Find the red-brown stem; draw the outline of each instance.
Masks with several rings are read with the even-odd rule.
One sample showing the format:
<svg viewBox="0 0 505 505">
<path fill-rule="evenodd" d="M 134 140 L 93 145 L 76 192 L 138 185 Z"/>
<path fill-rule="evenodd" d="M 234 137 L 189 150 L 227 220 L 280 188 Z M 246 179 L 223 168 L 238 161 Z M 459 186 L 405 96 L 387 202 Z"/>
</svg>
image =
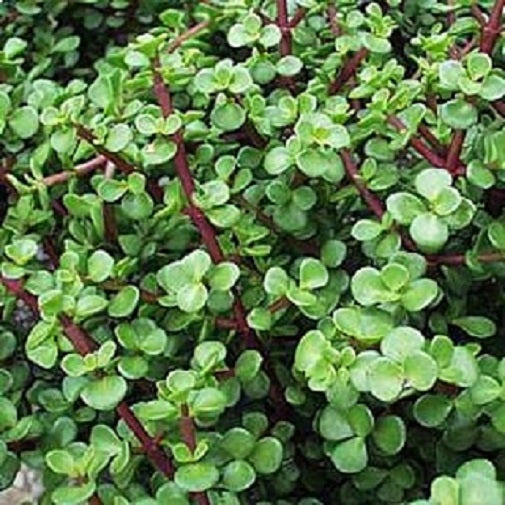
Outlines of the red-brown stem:
<svg viewBox="0 0 505 505">
<path fill-rule="evenodd" d="M 44 237 L 42 242 L 43 244 L 43 248 L 47 256 L 48 256 L 51 269 L 55 270 L 59 262 L 59 256 L 56 250 L 55 244 L 51 236 Z"/>
<path fill-rule="evenodd" d="M 465 255 L 461 254 L 448 254 L 444 255 L 430 255 L 426 256 L 429 265 L 434 266 L 440 265 L 455 266 L 463 265 L 466 263 L 466 259 Z M 477 256 L 478 261 L 485 263 L 489 263 L 505 261 L 505 257 L 503 253 L 491 252 L 489 253 L 483 253 Z"/>
<path fill-rule="evenodd" d="M 306 13 L 306 9 L 302 7 L 299 7 L 295 12 L 289 24 L 290 28 L 295 28 L 303 19 Z"/>
<path fill-rule="evenodd" d="M 426 125 L 420 124 L 418 130 L 419 134 L 427 141 L 436 152 L 440 156 L 445 157 L 447 154 L 447 150 L 445 146 L 443 146 L 431 131 Z"/>
<path fill-rule="evenodd" d="M 456 130 L 453 135 L 449 148 L 447 159 L 446 167 L 449 172 L 454 173 L 460 163 L 459 161 L 462 148 L 465 136 L 465 130 Z"/>
<path fill-rule="evenodd" d="M 329 94 L 336 94 L 347 82 L 355 73 L 361 62 L 365 59 L 369 52 L 367 48 L 362 48 L 356 52 L 352 58 L 347 61 L 337 77 L 329 86 L 328 90 Z"/>
<path fill-rule="evenodd" d="M 92 145 L 97 152 L 103 156 L 109 161 L 115 165 L 120 171 L 127 174 L 131 173 L 135 171 L 135 167 L 119 155 L 108 150 L 103 146 L 96 143 L 96 138 L 94 134 L 88 129 L 82 125 L 76 124 L 77 135 L 82 139 L 85 140 Z"/>
<path fill-rule="evenodd" d="M 196 435 L 196 431 L 193 419 L 190 415 L 188 405 L 184 404 L 181 407 L 181 416 L 179 420 L 179 432 L 183 441 L 193 455 L 197 446 Z M 209 505 L 209 500 L 206 493 L 202 492 L 192 493 L 192 497 L 194 498 L 198 505 Z"/>
<path fill-rule="evenodd" d="M 179 47 L 186 41 L 205 29 L 210 25 L 210 21 L 202 21 L 189 29 L 174 39 L 169 45 L 166 52 L 172 52 Z"/>
<path fill-rule="evenodd" d="M 480 48 L 481 52 L 489 54 L 492 52 L 500 34 L 502 13 L 505 5 L 505 0 L 496 0 L 487 23 L 483 26 L 481 34 Z"/>
<path fill-rule="evenodd" d="M 171 462 L 161 448 L 154 444 L 152 439 L 126 403 L 122 402 L 115 408 L 118 414 L 132 431 L 141 444 L 144 451 L 149 458 L 162 474 L 170 478 L 173 476 L 174 471 Z M 61 315 L 60 320 L 65 334 L 69 339 L 74 347 L 82 356 L 94 351 L 97 347 L 97 344 L 87 332 L 77 325 L 67 315 Z M 23 287 L 23 282 L 19 280 L 8 279 L 4 277 L 0 277 L 0 281 L 7 289 L 12 294 L 25 303 L 37 315 L 39 315 L 38 303 L 36 297 L 26 291 Z"/>
<path fill-rule="evenodd" d="M 451 26 L 454 24 L 456 17 L 455 19 L 455 14 L 454 9 L 452 9 L 448 12 L 447 17 L 447 21 L 449 26 Z M 448 6 L 453 7 L 454 5 L 454 0 L 448 0 Z"/>
<path fill-rule="evenodd" d="M 289 299 L 286 297 L 281 297 L 268 306 L 268 310 L 270 313 L 274 313 L 281 310 L 289 307 L 291 303 Z"/>
<path fill-rule="evenodd" d="M 89 499 L 88 504 L 91 505 L 102 505 L 102 501 L 101 500 L 98 496 L 98 495 L 95 494 Z"/>
<path fill-rule="evenodd" d="M 348 149 L 343 149 L 340 154 L 344 165 L 345 170 L 349 178 L 356 188 L 364 201 L 371 211 L 380 219 L 381 219 L 385 211 L 384 206 L 381 200 L 365 186 L 362 179 L 357 166 L 353 159 L 352 154 Z"/>
<path fill-rule="evenodd" d="M 409 141 L 413 148 L 433 166 L 439 168 L 445 168 L 446 164 L 444 159 L 439 156 L 434 152 L 420 139 L 416 136 L 412 136 Z M 392 115 L 388 117 L 388 122 L 400 132 L 406 131 L 406 127 L 399 117 Z"/>
<path fill-rule="evenodd" d="M 67 181 L 74 176 L 80 177 L 92 172 L 96 169 L 101 167 L 105 164 L 106 160 L 105 156 L 100 155 L 84 163 L 75 166 L 73 170 L 68 170 L 58 173 L 47 176 L 42 179 L 42 183 L 47 187 L 62 183 Z"/>
<path fill-rule="evenodd" d="M 279 49 L 281 56 L 286 56 L 292 54 L 292 44 L 291 31 L 288 16 L 287 4 L 287 0 L 276 0 L 277 4 L 277 24 L 281 31 L 281 39 Z"/>
<path fill-rule="evenodd" d="M 492 103 L 493 107 L 503 116 L 505 117 L 505 103 L 500 101 L 495 101 L 493 102 Z"/>
<path fill-rule="evenodd" d="M 337 11 L 334 3 L 333 3 L 328 6 L 327 11 L 331 32 L 334 36 L 339 36 L 341 35 L 341 31 L 339 25 L 337 21 Z"/>
<path fill-rule="evenodd" d="M 486 19 L 483 13 L 479 7 L 474 3 L 471 7 L 471 12 L 472 14 L 477 20 L 481 26 L 485 26 L 486 22 Z"/>
<path fill-rule="evenodd" d="M 222 262 L 225 258 L 217 239 L 217 234 L 214 228 L 199 208 L 194 205 L 193 198 L 195 183 L 188 163 L 182 131 L 180 130 L 173 135 L 173 139 L 177 147 L 177 151 L 174 160 L 175 168 L 188 202 L 186 212 L 195 224 L 208 251 L 214 263 Z M 235 300 L 233 306 L 233 311 L 237 326 L 237 330 L 242 337 L 244 346 L 249 349 L 256 349 L 261 352 L 265 360 L 265 368 L 271 379 L 270 395 L 277 413 L 285 409 L 286 405 L 281 386 L 277 382 L 273 368 L 260 340 L 247 323 L 246 312 L 237 291 L 233 290 Z M 173 111 L 169 88 L 164 84 L 162 76 L 159 70 L 159 59 L 154 60 L 154 85 L 153 90 L 161 109 L 164 117 L 168 117 Z"/>
<path fill-rule="evenodd" d="M 237 329 L 237 324 L 235 320 L 221 317 L 216 317 L 215 321 L 216 327 L 217 327 L 221 329 Z"/>
</svg>

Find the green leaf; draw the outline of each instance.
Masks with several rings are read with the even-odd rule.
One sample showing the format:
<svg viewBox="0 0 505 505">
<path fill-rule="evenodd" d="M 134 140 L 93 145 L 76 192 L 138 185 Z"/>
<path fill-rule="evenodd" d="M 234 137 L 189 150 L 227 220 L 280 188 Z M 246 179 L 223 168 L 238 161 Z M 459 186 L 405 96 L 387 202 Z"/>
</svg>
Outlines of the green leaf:
<svg viewBox="0 0 505 505">
<path fill-rule="evenodd" d="M 226 407 L 227 399 L 223 392 L 216 388 L 210 387 L 205 387 L 197 392 L 191 403 L 191 408 L 196 416 L 216 416 L 222 413 Z"/>
<path fill-rule="evenodd" d="M 416 243 L 424 252 L 431 253 L 436 252 L 444 246 L 448 239 L 449 235 L 447 224 L 444 222 L 434 214 L 430 213 L 424 213 L 416 217 L 412 222 L 409 230 L 412 237 Z"/>
<path fill-rule="evenodd" d="M 492 66 L 492 61 L 489 55 L 481 52 L 472 52 L 467 56 L 466 61 L 466 66 L 471 79 L 475 80 L 479 80 L 488 75 L 491 70 Z"/>
<path fill-rule="evenodd" d="M 474 337 L 481 338 L 485 338 L 493 336 L 496 332 L 496 327 L 495 323 L 491 320 L 485 317 L 479 316 L 465 316 L 452 320 L 451 323 L 461 328 L 470 335 Z"/>
<path fill-rule="evenodd" d="M 98 295 L 85 295 L 77 301 L 75 312 L 76 317 L 81 318 L 86 318 L 103 310 L 107 307 L 108 301 L 104 298 Z"/>
<path fill-rule="evenodd" d="M 97 379 L 88 382 L 81 392 L 81 397 L 84 402 L 91 407 L 97 410 L 104 411 L 111 410 L 117 406 L 123 399 L 127 390 L 127 385 L 125 380 L 119 376 L 109 376 Z"/>
<path fill-rule="evenodd" d="M 405 326 L 398 326 L 388 333 L 381 342 L 380 349 L 383 355 L 399 362 L 403 362 L 408 356 L 422 349 L 425 343 L 425 337 L 416 329 Z"/>
<path fill-rule="evenodd" d="M 11 37 L 5 42 L 4 46 L 3 51 L 7 59 L 11 60 L 22 54 L 28 45 L 26 41 L 20 38 L 16 37 Z"/>
<path fill-rule="evenodd" d="M 107 253 L 106 251 L 102 250 L 97 250 L 92 254 L 88 260 L 87 268 L 90 279 L 94 282 L 98 283 L 102 282 L 111 276 L 114 266 L 114 258 Z"/>
<path fill-rule="evenodd" d="M 299 73 L 303 67 L 303 63 L 297 56 L 288 55 L 283 57 L 277 62 L 276 67 L 277 73 L 283 76 L 293 76 Z"/>
<path fill-rule="evenodd" d="M 416 312 L 422 310 L 435 300 L 438 294 L 438 286 L 436 282 L 430 279 L 417 279 L 409 284 L 407 288 L 403 293 L 401 299 L 401 303 L 405 309 L 411 312 Z"/>
<path fill-rule="evenodd" d="M 454 99 L 443 104 L 440 108 L 440 118 L 449 126 L 456 129 L 467 129 L 477 122 L 478 116 L 477 109 L 473 105 L 462 99 Z"/>
<path fill-rule="evenodd" d="M 390 289 L 394 291 L 399 291 L 409 282 L 410 276 L 408 269 L 402 265 L 397 263 L 390 263 L 384 267 L 381 271 L 380 275 L 382 280 L 386 286 Z"/>
<path fill-rule="evenodd" d="M 141 154 L 142 159 L 145 165 L 159 165 L 168 162 L 175 156 L 177 149 L 175 143 L 159 136 L 152 143 L 148 144 L 142 149 Z"/>
<path fill-rule="evenodd" d="M 300 267 L 300 288 L 304 290 L 310 290 L 319 288 L 324 286 L 328 283 L 329 277 L 328 271 L 322 262 L 316 259 L 311 258 L 307 258 L 302 260 Z"/>
<path fill-rule="evenodd" d="M 272 324 L 272 316 L 271 312 L 267 309 L 259 307 L 256 307 L 248 314 L 247 319 L 248 324 L 253 328 L 261 331 L 265 330 L 269 330 Z"/>
<path fill-rule="evenodd" d="M 48 466 L 53 472 L 65 475 L 67 475 L 73 470 L 74 464 L 74 459 L 68 451 L 64 450 L 52 450 L 46 454 L 45 459 Z"/>
<path fill-rule="evenodd" d="M 238 460 L 246 458 L 252 451 L 256 443 L 255 438 L 250 432 L 243 428 L 239 427 L 235 427 L 230 429 L 226 432 L 221 440 L 220 447 L 235 459 Z"/>
<path fill-rule="evenodd" d="M 89 483 L 74 487 L 58 487 L 51 495 L 52 501 L 57 505 L 79 505 L 86 502 L 94 494 L 96 487 L 95 482 L 87 482 Z"/>
<path fill-rule="evenodd" d="M 236 376 L 240 379 L 245 382 L 252 380 L 256 376 L 260 370 L 261 364 L 263 359 L 260 353 L 256 350 L 249 349 L 242 352 L 237 360 L 234 368 Z"/>
<path fill-rule="evenodd" d="M 415 184 L 417 192 L 429 200 L 434 200 L 442 190 L 451 186 L 452 182 L 452 176 L 446 169 L 434 169 L 426 169 L 420 172 L 416 177 Z"/>
<path fill-rule="evenodd" d="M 25 106 L 15 109 L 9 119 L 9 125 L 13 132 L 20 138 L 24 140 L 30 138 L 38 131 L 39 123 L 38 115 L 36 109 L 30 106 Z"/>
<path fill-rule="evenodd" d="M 264 161 L 264 167 L 267 172 L 272 175 L 277 175 L 286 171 L 293 163 L 292 156 L 288 150 L 283 146 L 279 146 L 270 150 L 266 155 Z"/>
<path fill-rule="evenodd" d="M 246 119 L 246 115 L 243 109 L 238 105 L 232 102 L 228 102 L 224 104 L 216 106 L 211 113 L 211 119 L 214 126 L 224 131 L 232 131 L 236 130 L 242 126 Z"/>
<path fill-rule="evenodd" d="M 211 288 L 220 291 L 228 291 L 235 285 L 240 275 L 240 269 L 236 264 L 229 262 L 223 262 L 213 267 L 209 275 L 209 283 Z"/>
<path fill-rule="evenodd" d="M 321 249 L 321 259 L 324 265 L 331 268 L 336 268 L 342 264 L 346 256 L 347 252 L 347 248 L 344 242 L 337 240 L 327 240 L 323 245 Z"/>
<path fill-rule="evenodd" d="M 118 294 L 113 297 L 108 306 L 108 314 L 112 317 L 127 317 L 133 313 L 138 303 L 140 296 L 139 289 L 134 286 L 124 286 Z"/>
<path fill-rule="evenodd" d="M 499 221 L 494 221 L 489 225 L 488 230 L 488 237 L 493 246 L 501 250 L 505 250 L 505 224 Z"/>
<path fill-rule="evenodd" d="M 133 135 L 128 125 L 124 124 L 117 124 L 111 128 L 107 136 L 105 144 L 105 148 L 112 152 L 117 152 L 121 151 L 127 147 L 131 143 L 133 139 Z"/>
<path fill-rule="evenodd" d="M 0 432 L 8 428 L 14 427 L 18 421 L 17 410 L 14 404 L 10 400 L 6 398 L 0 397 Z"/>
<path fill-rule="evenodd" d="M 256 473 L 253 467 L 245 461 L 234 461 L 227 464 L 223 471 L 223 483 L 229 491 L 238 492 L 243 491 L 251 486 L 254 482 L 256 478 Z"/>
<path fill-rule="evenodd" d="M 283 447 L 280 441 L 276 438 L 268 436 L 261 439 L 256 443 L 252 452 L 249 457 L 249 459 L 253 465 L 257 473 L 262 474 L 271 474 L 278 470 L 281 464 L 283 456 Z"/>
<path fill-rule="evenodd" d="M 432 388 L 437 379 L 438 368 L 435 360 L 428 354 L 422 351 L 416 351 L 408 355 L 404 362 L 404 371 L 405 377 L 411 386 L 418 391 L 426 391 Z"/>
<path fill-rule="evenodd" d="M 330 453 L 330 457 L 337 470 L 343 473 L 358 473 L 366 467 L 368 461 L 368 457 L 364 439 L 360 437 L 355 437 L 343 442 L 337 443 Z"/>
<path fill-rule="evenodd" d="M 464 75 L 464 70 L 461 62 L 452 59 L 443 62 L 439 65 L 438 72 L 439 79 L 441 87 L 448 90 L 453 91 L 459 91 L 459 82 L 460 78 Z"/>
<path fill-rule="evenodd" d="M 418 216 L 426 212 L 426 207 L 420 199 L 410 193 L 400 192 L 389 196 L 386 201 L 387 209 L 391 214 L 394 220 L 401 224 L 408 225 Z"/>
<path fill-rule="evenodd" d="M 353 237 L 357 240 L 361 241 L 365 241 L 372 240 L 378 237 L 384 230 L 381 224 L 375 221 L 368 219 L 361 219 L 356 222 L 352 229 L 351 233 Z"/>
<path fill-rule="evenodd" d="M 423 426 L 431 428 L 441 425 L 447 417 L 452 409 L 452 402 L 447 398 L 441 395 L 424 395 L 417 400 L 414 405 L 413 412 L 414 416 L 418 423 Z"/>
<path fill-rule="evenodd" d="M 505 94 L 505 79 L 495 74 L 490 74 L 484 81 L 481 89 L 479 94 L 484 100 L 491 101 L 495 101 L 501 99 Z"/>
<path fill-rule="evenodd" d="M 393 455 L 398 453 L 403 447 L 405 443 L 407 434 L 405 425 L 403 421 L 399 416 L 393 415 L 389 415 L 379 418 L 375 424 L 373 435 L 373 439 L 375 443 L 381 451 L 388 455 Z"/>
<path fill-rule="evenodd" d="M 265 273 L 264 283 L 264 287 L 266 292 L 276 297 L 284 296 L 287 292 L 289 279 L 286 273 L 282 268 L 278 267 L 272 267 Z"/>
<path fill-rule="evenodd" d="M 338 164 L 338 158 L 334 150 L 318 148 L 320 149 L 311 148 L 303 151 L 296 157 L 296 163 L 301 172 L 310 177 L 319 177 L 330 171 L 334 165 Z"/>
<path fill-rule="evenodd" d="M 404 379 L 402 367 L 388 358 L 384 357 L 381 357 L 372 362 L 370 369 L 370 377 L 371 393 L 380 400 L 386 402 L 390 402 L 397 398 L 401 391 L 402 391 Z"/>
<path fill-rule="evenodd" d="M 334 441 L 338 441 L 350 438 L 355 434 L 345 414 L 335 407 L 331 405 L 327 405 L 323 410 L 319 419 L 319 431 L 322 437 L 328 440 Z"/>
<path fill-rule="evenodd" d="M 398 298 L 398 295 L 387 288 L 383 281 L 380 272 L 372 267 L 363 267 L 354 274 L 351 283 L 351 289 L 353 296 L 359 304 L 366 306 L 369 306 L 392 301 Z"/>
<path fill-rule="evenodd" d="M 37 244 L 34 240 L 28 239 L 18 239 L 9 244 L 5 248 L 5 254 L 11 259 L 18 265 L 25 265 L 36 255 L 38 248 Z"/>
<path fill-rule="evenodd" d="M 219 481 L 219 472 L 213 464 L 202 462 L 187 464 L 176 470 L 175 477 L 175 481 L 178 486 L 189 492 L 202 492 L 213 487 Z"/>
<path fill-rule="evenodd" d="M 208 296 L 208 292 L 206 288 L 203 284 L 198 282 L 198 283 L 184 285 L 177 293 L 177 305 L 182 311 L 190 313 L 197 312 L 205 306 Z"/>
</svg>

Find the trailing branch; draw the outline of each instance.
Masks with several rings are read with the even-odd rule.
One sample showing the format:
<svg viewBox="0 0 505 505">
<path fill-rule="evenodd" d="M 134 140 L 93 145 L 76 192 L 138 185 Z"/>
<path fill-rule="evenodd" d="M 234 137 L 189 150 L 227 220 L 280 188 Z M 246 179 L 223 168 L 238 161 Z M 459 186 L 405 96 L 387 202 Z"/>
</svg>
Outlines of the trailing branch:
<svg viewBox="0 0 505 505">
<path fill-rule="evenodd" d="M 98 168 L 103 167 L 107 160 L 106 156 L 100 155 L 82 164 L 75 166 L 73 170 L 66 170 L 43 178 L 41 182 L 47 187 L 66 182 L 73 177 L 80 177 L 92 172 Z"/>
<path fill-rule="evenodd" d="M 222 262 L 225 258 L 217 239 L 217 234 L 213 226 L 199 208 L 194 204 L 193 199 L 195 188 L 195 183 L 188 163 L 182 131 L 178 130 L 173 136 L 177 149 L 174 161 L 175 169 L 184 191 L 188 204 L 185 212 L 192 220 L 199 232 L 203 242 L 209 252 L 214 263 Z M 237 290 L 233 290 L 234 298 L 233 311 L 237 325 L 237 330 L 242 337 L 245 347 L 249 349 L 256 349 L 264 356 L 265 368 L 271 378 L 270 396 L 277 412 L 285 412 L 287 405 L 281 387 L 276 378 L 276 374 L 259 338 L 247 323 L 246 312 Z M 164 117 L 170 116 L 173 112 L 171 97 L 168 88 L 164 83 L 159 68 L 159 59 L 154 60 L 154 83 L 153 90 Z"/>
<path fill-rule="evenodd" d="M 279 49 L 281 56 L 286 56 L 292 54 L 292 44 L 291 29 L 288 17 L 287 0 L 276 0 L 277 4 L 277 24 L 280 29 L 281 33 L 281 39 Z"/>
<path fill-rule="evenodd" d="M 337 77 L 329 86 L 328 90 L 329 94 L 335 94 L 348 82 L 350 78 L 354 76 L 359 66 L 369 53 L 368 49 L 362 48 L 358 51 L 357 51 L 351 59 L 349 59 L 342 69 Z"/>
<path fill-rule="evenodd" d="M 129 174 L 135 171 L 135 167 L 119 155 L 108 150 L 100 144 L 98 144 L 95 135 L 88 129 L 82 125 L 76 123 L 77 136 L 91 144 L 98 153 L 103 156 L 117 167 L 123 173 Z"/>
<path fill-rule="evenodd" d="M 447 157 L 446 167 L 449 172 L 454 173 L 458 167 L 462 148 L 465 137 L 465 130 L 456 130 L 453 135 L 449 148 L 448 152 Z"/>
<path fill-rule="evenodd" d="M 125 402 L 121 402 L 116 408 L 118 414 L 132 431 L 141 444 L 143 450 L 158 470 L 167 477 L 172 478 L 174 471 L 171 461 L 159 446 L 154 442 L 138 419 Z M 87 332 L 77 325 L 67 315 L 61 315 L 60 319 L 64 332 L 78 352 L 84 356 L 97 348 L 97 344 Z M 22 281 L 18 280 L 9 279 L 2 276 L 0 280 L 9 292 L 25 303 L 37 316 L 39 312 L 37 298 L 24 289 Z"/>
<path fill-rule="evenodd" d="M 362 179 L 357 166 L 353 159 L 351 152 L 347 149 L 343 149 L 341 152 L 341 158 L 343 162 L 345 170 L 349 178 L 358 191 L 363 200 L 369 208 L 376 216 L 380 221 L 385 211 L 385 209 L 381 199 L 367 188 Z"/>
<path fill-rule="evenodd" d="M 493 50 L 501 31 L 501 20 L 503 11 L 505 4 L 505 0 L 495 0 L 495 2 L 488 21 L 482 28 L 480 46 L 480 50 L 485 53 L 490 54 Z"/>
<path fill-rule="evenodd" d="M 410 137 L 409 142 L 414 149 L 433 166 L 437 168 L 446 168 L 446 160 L 442 158 L 434 152 L 417 136 L 414 135 Z M 392 115 L 388 117 L 388 122 L 400 132 L 405 132 L 406 126 L 399 117 Z M 458 165 L 453 172 L 454 175 L 460 175 L 466 172 L 466 168 L 462 165 Z"/>
<path fill-rule="evenodd" d="M 202 21 L 189 29 L 174 39 L 169 45 L 167 49 L 168 53 L 172 52 L 179 47 L 186 41 L 193 37 L 202 31 L 209 27 L 210 23 L 209 21 Z"/>
</svg>

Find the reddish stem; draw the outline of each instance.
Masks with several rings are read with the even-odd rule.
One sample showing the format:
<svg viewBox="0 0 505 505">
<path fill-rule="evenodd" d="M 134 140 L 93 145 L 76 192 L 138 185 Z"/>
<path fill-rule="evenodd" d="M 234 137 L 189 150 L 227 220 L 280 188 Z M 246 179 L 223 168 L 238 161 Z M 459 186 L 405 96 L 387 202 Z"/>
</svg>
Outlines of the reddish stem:
<svg viewBox="0 0 505 505">
<path fill-rule="evenodd" d="M 135 167 L 131 164 L 125 160 L 119 155 L 108 150 L 103 146 L 96 143 L 96 138 L 94 134 L 88 129 L 82 125 L 76 124 L 77 135 L 82 139 L 85 140 L 92 145 L 97 152 L 103 156 L 109 161 L 115 165 L 120 171 L 127 174 L 131 173 L 135 171 Z"/>
<path fill-rule="evenodd" d="M 337 11 L 335 6 L 333 3 L 328 6 L 327 11 L 330 26 L 331 32 L 334 36 L 339 36 L 341 35 L 341 31 L 337 21 Z"/>
<path fill-rule="evenodd" d="M 412 147 L 433 166 L 439 168 L 445 168 L 446 164 L 444 159 L 439 156 L 428 147 L 421 139 L 416 136 L 412 136 L 409 140 Z M 388 117 L 388 122 L 393 126 L 400 132 L 404 132 L 406 129 L 406 127 L 399 117 L 392 115 Z"/>
<path fill-rule="evenodd" d="M 292 47 L 291 30 L 288 17 L 287 0 L 277 0 L 277 24 L 281 31 L 281 39 L 279 49 L 281 56 L 286 56 L 292 54 Z"/>
<path fill-rule="evenodd" d="M 278 299 L 270 305 L 269 304 L 268 310 L 270 313 L 274 313 L 281 310 L 289 307 L 291 303 L 289 299 L 288 298 L 283 296 L 284 297 L 282 297 Z"/>
<path fill-rule="evenodd" d="M 426 140 L 437 153 L 440 156 L 446 157 L 447 153 L 447 149 L 442 145 L 431 131 L 426 125 L 420 124 L 418 130 L 419 134 Z"/>
<path fill-rule="evenodd" d="M 161 448 L 157 446 L 126 403 L 122 402 L 115 408 L 118 414 L 132 431 L 141 444 L 145 453 L 162 474 L 170 478 L 173 476 L 174 471 L 171 462 Z M 65 334 L 72 343 L 74 347 L 81 355 L 85 355 L 91 352 L 97 348 L 97 344 L 87 332 L 77 325 L 67 315 L 61 315 L 60 320 Z M 12 294 L 27 304 L 36 315 L 39 315 L 37 298 L 24 289 L 22 281 L 0 277 L 0 281 L 8 290 Z"/>
<path fill-rule="evenodd" d="M 447 254 L 443 255 L 430 255 L 426 256 L 429 265 L 434 266 L 440 265 L 457 266 L 466 264 L 466 259 L 465 255 L 461 254 Z M 489 253 L 483 253 L 477 256 L 478 261 L 483 263 L 487 263 L 500 262 L 505 261 L 505 256 L 500 252 L 493 252 Z"/>
<path fill-rule="evenodd" d="M 354 54 L 352 58 L 348 60 L 342 69 L 337 77 L 329 86 L 328 91 L 330 95 L 335 94 L 344 86 L 351 77 L 353 77 L 362 61 L 364 60 L 369 53 L 368 49 L 362 48 Z"/>
<path fill-rule="evenodd" d="M 493 102 L 492 103 L 493 107 L 503 116 L 505 117 L 505 103 L 500 101 L 495 101 Z"/>
<path fill-rule="evenodd" d="M 340 154 L 343 162 L 346 173 L 371 211 L 380 219 L 381 219 L 385 211 L 384 206 L 381 200 L 365 186 L 362 179 L 357 166 L 353 160 L 351 152 L 347 149 L 343 149 Z"/>
<path fill-rule="evenodd" d="M 202 21 L 189 29 L 185 32 L 174 39 L 169 45 L 166 52 L 172 52 L 183 44 L 183 43 L 208 27 L 209 27 L 210 23 L 209 21 Z"/>
<path fill-rule="evenodd" d="M 184 404 L 181 407 L 181 416 L 179 420 L 179 432 L 183 441 L 193 455 L 197 446 L 196 435 L 196 431 L 193 419 L 189 413 L 188 405 Z M 209 500 L 206 493 L 202 492 L 192 493 L 192 496 L 199 505 L 209 505 Z"/>
<path fill-rule="evenodd" d="M 59 173 L 53 174 L 43 178 L 42 181 L 43 184 L 48 187 L 68 181 L 71 177 L 75 176 L 80 177 L 92 172 L 96 169 L 101 167 L 105 164 L 106 160 L 105 156 L 100 155 L 84 163 L 75 166 L 73 170 L 67 170 Z"/>
<path fill-rule="evenodd" d="M 447 159 L 446 167 L 449 172 L 454 173 L 458 167 L 460 163 L 460 156 L 463 144 L 465 137 L 465 130 L 456 130 L 453 135 L 449 148 Z"/>
<path fill-rule="evenodd" d="M 294 28 L 302 21 L 305 16 L 306 12 L 306 9 L 302 7 L 299 7 L 295 12 L 289 24 L 290 28 Z"/>
<path fill-rule="evenodd" d="M 174 165 L 188 202 L 186 212 L 192 220 L 199 232 L 203 242 L 209 252 L 214 263 L 224 262 L 225 257 L 218 242 L 216 230 L 199 208 L 194 205 L 193 196 L 195 189 L 195 184 L 188 163 L 182 131 L 180 130 L 173 135 L 173 139 L 177 147 L 177 152 L 174 158 Z M 249 326 L 247 322 L 245 309 L 236 290 L 233 290 L 235 300 L 233 305 L 233 309 L 238 331 L 241 335 L 246 348 L 259 350 L 265 358 L 265 368 L 271 379 L 270 395 L 277 411 L 285 409 L 286 404 L 282 390 L 275 378 L 275 373 L 259 339 Z M 173 112 L 172 103 L 168 87 L 164 84 L 162 76 L 159 70 L 159 59 L 154 60 L 154 93 L 161 108 L 163 116 L 167 117 Z"/>
<path fill-rule="evenodd" d="M 476 4 L 472 4 L 471 8 L 471 12 L 472 14 L 477 20 L 482 27 L 486 25 L 486 19 L 482 11 Z"/>
<path fill-rule="evenodd" d="M 487 23 L 483 26 L 481 34 L 480 51 L 489 54 L 492 52 L 500 34 L 502 13 L 505 5 L 505 0 L 496 0 Z"/>
</svg>

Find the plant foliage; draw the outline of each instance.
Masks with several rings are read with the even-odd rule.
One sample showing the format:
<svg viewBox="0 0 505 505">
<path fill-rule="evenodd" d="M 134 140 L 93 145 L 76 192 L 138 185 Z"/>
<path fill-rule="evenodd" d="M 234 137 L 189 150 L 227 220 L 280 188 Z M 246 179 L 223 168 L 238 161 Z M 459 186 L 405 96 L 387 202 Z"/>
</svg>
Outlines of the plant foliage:
<svg viewBox="0 0 505 505">
<path fill-rule="evenodd" d="M 43 473 L 42 505 L 152 505 L 327 504 L 504 505 L 505 468 L 505 364 L 503 319 L 505 266 L 505 45 L 501 32 L 504 0 L 401 1 L 303 0 L 74 0 L 7 0 L 0 4 L 0 206 L 3 222 L 0 234 L 0 489 L 9 488 L 22 462 Z"/>
</svg>

